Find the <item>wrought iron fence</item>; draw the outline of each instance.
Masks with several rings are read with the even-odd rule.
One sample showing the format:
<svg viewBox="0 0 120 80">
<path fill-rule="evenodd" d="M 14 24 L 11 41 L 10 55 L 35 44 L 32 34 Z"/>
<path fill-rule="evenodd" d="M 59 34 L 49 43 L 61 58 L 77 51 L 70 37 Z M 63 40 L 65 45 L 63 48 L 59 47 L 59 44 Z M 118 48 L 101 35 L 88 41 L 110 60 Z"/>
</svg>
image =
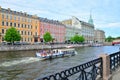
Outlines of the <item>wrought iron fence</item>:
<svg viewBox="0 0 120 80">
<path fill-rule="evenodd" d="M 119 65 L 120 67 L 120 52 L 117 52 L 109 55 L 110 57 L 110 69 L 111 73 L 116 70 L 116 67 L 117 69 Z"/>
<path fill-rule="evenodd" d="M 35 80 L 96 80 L 97 77 L 102 78 L 103 63 L 102 58 L 98 58 L 98 59 L 93 60 L 83 64 L 76 66 L 60 72 L 61 73 L 57 73 L 53 75 L 49 75 L 49 76 L 37 79 Z"/>
</svg>

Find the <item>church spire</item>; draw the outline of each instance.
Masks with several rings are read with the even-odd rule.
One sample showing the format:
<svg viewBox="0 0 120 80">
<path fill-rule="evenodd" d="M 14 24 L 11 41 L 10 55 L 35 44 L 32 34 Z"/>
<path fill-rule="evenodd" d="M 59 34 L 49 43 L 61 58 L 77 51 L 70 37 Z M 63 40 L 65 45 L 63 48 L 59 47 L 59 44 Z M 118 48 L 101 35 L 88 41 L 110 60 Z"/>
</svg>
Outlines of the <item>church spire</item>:
<svg viewBox="0 0 120 80">
<path fill-rule="evenodd" d="M 88 23 L 93 24 L 91 25 L 95 25 L 93 23 L 92 15 L 91 14 L 91 10 L 90 13 L 90 17 L 88 21 Z"/>
</svg>

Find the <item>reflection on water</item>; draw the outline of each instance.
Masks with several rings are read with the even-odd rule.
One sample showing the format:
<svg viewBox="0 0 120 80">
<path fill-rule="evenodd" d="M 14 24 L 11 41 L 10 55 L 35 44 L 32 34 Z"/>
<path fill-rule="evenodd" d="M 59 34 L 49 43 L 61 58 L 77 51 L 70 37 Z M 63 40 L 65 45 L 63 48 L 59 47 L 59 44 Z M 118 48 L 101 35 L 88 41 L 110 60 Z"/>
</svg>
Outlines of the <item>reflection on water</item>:
<svg viewBox="0 0 120 80">
<path fill-rule="evenodd" d="M 50 60 L 41 61 L 40 59 L 35 57 L 35 52 L 37 51 L 25 51 L 9 52 L 0 52 L 0 79 L 7 80 L 33 80 L 33 79 L 45 76 L 56 73 L 57 72 L 67 69 L 74 66 L 80 65 L 80 64 L 96 58 L 100 55 L 98 54 L 105 53 L 109 54 L 119 51 L 119 46 L 105 46 L 103 47 L 90 47 L 76 48 L 76 50 L 78 53 L 76 56 L 60 58 L 56 59 Z"/>
</svg>

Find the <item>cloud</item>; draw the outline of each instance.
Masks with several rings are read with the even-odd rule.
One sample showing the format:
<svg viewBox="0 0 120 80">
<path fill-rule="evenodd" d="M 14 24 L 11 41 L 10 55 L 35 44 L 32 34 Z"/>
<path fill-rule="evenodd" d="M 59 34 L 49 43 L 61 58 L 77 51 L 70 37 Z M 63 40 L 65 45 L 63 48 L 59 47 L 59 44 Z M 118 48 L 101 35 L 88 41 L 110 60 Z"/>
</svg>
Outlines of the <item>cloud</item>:
<svg viewBox="0 0 120 80">
<path fill-rule="evenodd" d="M 110 23 L 109 22 L 108 27 L 120 27 L 120 22 L 116 22 L 114 23 Z"/>
<path fill-rule="evenodd" d="M 120 22 L 114 22 L 112 23 L 100 24 L 96 24 L 96 27 L 99 28 L 120 28 Z"/>
</svg>

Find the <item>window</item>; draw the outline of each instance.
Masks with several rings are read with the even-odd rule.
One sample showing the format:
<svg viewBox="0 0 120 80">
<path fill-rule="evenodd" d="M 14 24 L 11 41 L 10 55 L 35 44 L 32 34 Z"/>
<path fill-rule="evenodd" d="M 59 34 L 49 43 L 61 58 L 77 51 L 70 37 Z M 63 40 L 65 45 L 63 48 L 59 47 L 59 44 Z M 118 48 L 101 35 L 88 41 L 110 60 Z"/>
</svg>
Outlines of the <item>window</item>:
<svg viewBox="0 0 120 80">
<path fill-rule="evenodd" d="M 6 16 L 6 19 L 8 19 L 8 13 Z"/>
<path fill-rule="evenodd" d="M 16 20 L 16 16 L 14 16 L 14 20 Z"/>
<path fill-rule="evenodd" d="M 28 30 L 28 34 L 29 36 L 29 32 Z"/>
<path fill-rule="evenodd" d="M 35 28 L 37 29 L 37 25 Z"/>
<path fill-rule="evenodd" d="M 24 41 L 24 38 L 22 38 L 22 41 Z"/>
<path fill-rule="evenodd" d="M 2 18 L 4 19 L 4 14 L 2 14 Z"/>
<path fill-rule="evenodd" d="M 2 29 L 2 34 L 4 34 L 4 29 Z"/>
<path fill-rule="evenodd" d="M 18 27 L 20 27 L 20 24 L 18 24 Z"/>
<path fill-rule="evenodd" d="M 28 28 L 29 30 L 29 26 L 28 24 Z"/>
<path fill-rule="evenodd" d="M 29 39 L 28 37 L 28 41 L 29 43 Z"/>
<path fill-rule="evenodd" d="M 36 37 L 37 36 L 37 32 L 35 32 Z"/>
<path fill-rule="evenodd" d="M 4 26 L 4 21 L 2 21 L 2 26 Z"/>
<path fill-rule="evenodd" d="M 23 35 L 23 31 L 21 31 L 21 35 Z"/>
<path fill-rule="evenodd" d="M 16 23 L 14 23 L 14 27 L 16 27 Z"/>
<path fill-rule="evenodd" d="M 18 17 L 18 21 L 20 21 L 20 17 Z"/>
<path fill-rule="evenodd" d="M 10 20 L 12 20 L 12 15 L 10 15 Z"/>
<path fill-rule="evenodd" d="M 2 37 L 2 41 L 4 41 L 4 37 Z"/>
<path fill-rule="evenodd" d="M 9 26 L 8 23 L 9 22 L 6 22 L 6 26 Z"/>
<path fill-rule="evenodd" d="M 24 21 L 24 18 L 22 18 L 22 21 Z"/>
<path fill-rule="evenodd" d="M 10 24 L 11 28 L 12 26 L 12 21 Z"/>
<path fill-rule="evenodd" d="M 26 29 L 26 25 L 25 23 L 25 27 Z"/>
<path fill-rule="evenodd" d="M 26 23 L 26 18 L 24 19 L 25 21 Z"/>
<path fill-rule="evenodd" d="M 26 42 L 26 37 L 25 40 Z"/>
<path fill-rule="evenodd" d="M 23 25 L 22 23 L 22 27 L 23 29 Z"/>
<path fill-rule="evenodd" d="M 25 34 L 26 36 L 26 32 L 25 30 Z"/>
<path fill-rule="evenodd" d="M 28 22 L 30 22 L 30 19 L 28 19 Z"/>
</svg>

